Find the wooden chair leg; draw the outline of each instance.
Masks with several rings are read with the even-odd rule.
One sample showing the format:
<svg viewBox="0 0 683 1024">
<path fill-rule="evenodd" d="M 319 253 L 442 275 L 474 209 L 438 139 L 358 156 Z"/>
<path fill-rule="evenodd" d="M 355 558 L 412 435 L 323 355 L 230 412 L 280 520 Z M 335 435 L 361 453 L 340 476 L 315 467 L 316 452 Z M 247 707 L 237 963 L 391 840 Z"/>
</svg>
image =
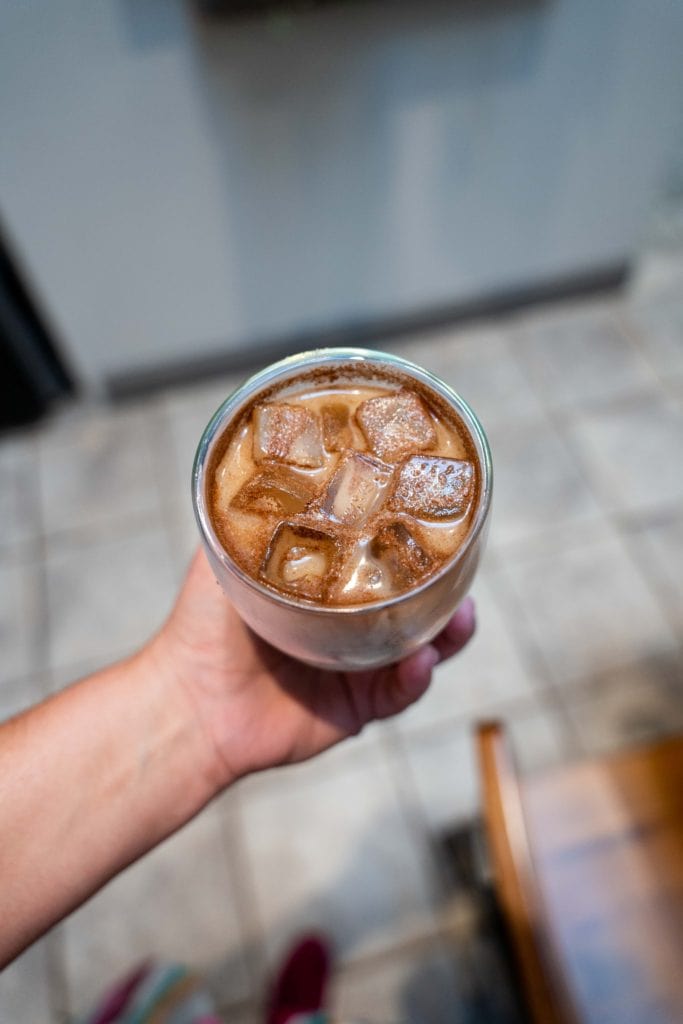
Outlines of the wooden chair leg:
<svg viewBox="0 0 683 1024">
<path fill-rule="evenodd" d="M 522 793 L 510 749 L 501 723 L 491 722 L 480 725 L 477 731 L 477 745 L 483 800 L 484 818 L 491 856 L 496 892 L 509 933 L 524 993 L 535 1024 L 579 1024 L 557 957 L 549 946 L 547 931 L 541 931 L 543 916 L 542 900 L 535 877 L 524 815 Z"/>
</svg>

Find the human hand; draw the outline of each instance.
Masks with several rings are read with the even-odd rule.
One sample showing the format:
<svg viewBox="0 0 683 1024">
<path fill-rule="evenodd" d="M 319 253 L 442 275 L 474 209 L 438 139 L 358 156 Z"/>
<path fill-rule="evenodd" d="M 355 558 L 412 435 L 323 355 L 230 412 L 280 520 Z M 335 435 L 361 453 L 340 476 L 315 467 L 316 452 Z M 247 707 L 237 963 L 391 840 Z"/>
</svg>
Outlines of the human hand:
<svg viewBox="0 0 683 1024">
<path fill-rule="evenodd" d="M 265 643 L 246 626 L 217 583 L 202 549 L 194 557 L 172 614 L 148 650 L 185 694 L 206 738 L 218 789 L 255 770 L 307 759 L 343 739 L 358 733 L 368 722 L 398 714 L 419 698 L 428 688 L 435 665 L 462 650 L 476 628 L 472 598 L 466 598 L 437 638 L 397 664 L 376 670 L 350 673 L 324 671 L 305 665 Z"/>
</svg>

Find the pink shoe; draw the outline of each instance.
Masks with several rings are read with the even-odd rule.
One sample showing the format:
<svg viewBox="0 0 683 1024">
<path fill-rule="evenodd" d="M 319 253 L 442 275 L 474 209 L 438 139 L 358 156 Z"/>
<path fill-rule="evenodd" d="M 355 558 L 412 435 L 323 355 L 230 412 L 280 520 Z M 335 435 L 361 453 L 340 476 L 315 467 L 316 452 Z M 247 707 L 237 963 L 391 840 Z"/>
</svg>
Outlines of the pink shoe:
<svg viewBox="0 0 683 1024">
<path fill-rule="evenodd" d="M 323 1008 L 324 998 L 330 973 L 331 955 L 328 943 L 314 934 L 302 938 L 290 949 L 274 983 L 268 1003 L 266 1015 L 266 1024 L 285 1024 L 297 1015 L 309 1015 L 319 1013 Z"/>
</svg>

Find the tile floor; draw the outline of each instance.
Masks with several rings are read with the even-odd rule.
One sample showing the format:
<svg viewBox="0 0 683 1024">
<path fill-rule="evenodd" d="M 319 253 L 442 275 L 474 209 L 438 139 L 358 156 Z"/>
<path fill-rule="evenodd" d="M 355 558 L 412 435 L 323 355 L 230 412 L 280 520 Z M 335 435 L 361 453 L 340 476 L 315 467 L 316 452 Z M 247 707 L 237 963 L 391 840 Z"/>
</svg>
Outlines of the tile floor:
<svg viewBox="0 0 683 1024">
<path fill-rule="evenodd" d="M 624 293 L 536 309 L 477 325 L 402 340 L 394 349 L 432 368 L 470 399 L 490 433 L 496 468 L 495 510 L 489 550 L 475 587 L 479 613 L 478 637 L 460 658 L 437 671 L 432 691 L 399 721 L 372 727 L 362 737 L 310 764 L 249 779 L 217 801 L 186 829 L 127 871 L 0 976 L 0 1020 L 20 1024 L 63 1023 L 82 1011 L 110 978 L 147 953 L 187 961 L 205 972 L 229 1021 L 256 1022 L 264 977 L 292 934 L 312 925 L 331 933 L 340 955 L 333 996 L 338 1012 L 384 1022 L 511 1022 L 519 1019 L 504 984 L 491 983 L 504 968 L 486 932 L 484 912 L 465 881 L 450 870 L 442 842 L 477 816 L 478 799 L 470 724 L 483 714 L 507 720 L 525 770 L 683 728 L 681 552 L 683 548 L 683 246 L 669 243 L 649 253 Z M 165 615 L 196 540 L 188 493 L 190 463 L 199 433 L 234 381 L 221 379 L 121 407 L 72 407 L 34 429 L 3 438 L 0 448 L 0 713 L 4 717 L 140 644 Z"/>
</svg>

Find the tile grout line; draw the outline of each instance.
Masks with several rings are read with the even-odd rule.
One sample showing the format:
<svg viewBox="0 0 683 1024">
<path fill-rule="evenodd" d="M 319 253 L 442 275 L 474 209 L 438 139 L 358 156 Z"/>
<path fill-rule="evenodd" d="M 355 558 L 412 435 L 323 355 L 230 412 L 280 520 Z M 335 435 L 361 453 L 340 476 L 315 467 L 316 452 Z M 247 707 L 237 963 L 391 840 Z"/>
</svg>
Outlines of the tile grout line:
<svg viewBox="0 0 683 1024">
<path fill-rule="evenodd" d="M 552 665 L 537 644 L 529 627 L 527 611 L 524 607 L 519 614 L 519 604 L 511 590 L 510 582 L 507 576 L 504 563 L 500 563 L 496 571 L 496 585 L 491 585 L 492 597 L 505 621 L 508 625 L 522 664 L 532 681 L 532 690 L 534 697 L 547 703 L 548 709 L 557 713 L 563 734 L 571 753 L 582 750 L 579 734 L 567 712 L 562 699 L 561 686 Z"/>
<path fill-rule="evenodd" d="M 151 440 L 156 489 L 159 496 L 166 545 L 174 580 L 180 575 L 181 567 L 176 552 L 182 531 L 176 504 L 176 496 L 180 496 L 181 482 L 178 477 L 177 466 L 169 453 L 171 446 L 175 447 L 173 441 L 173 435 L 164 403 L 160 401 L 155 409 L 154 428 Z M 169 441 L 166 445 L 162 444 L 164 433 Z M 187 502 L 190 498 L 188 486 Z"/>
<path fill-rule="evenodd" d="M 44 531 L 44 538 L 47 550 L 65 543 L 85 547 L 106 542 L 119 542 L 132 534 L 147 533 L 158 528 L 158 515 L 152 509 L 128 514 L 121 518 L 112 517 L 111 519 L 102 518 L 70 527 L 64 527 Z"/>
<path fill-rule="evenodd" d="M 297 772 L 304 772 L 311 769 L 313 758 L 307 761 L 291 763 L 255 772 L 238 781 L 237 785 L 240 792 L 240 806 L 244 799 L 260 798 L 264 792 L 281 787 L 289 787 L 296 784 L 294 780 Z M 339 743 L 316 757 L 316 775 L 317 780 L 324 780 L 338 773 L 337 757 L 350 761 L 353 754 L 355 759 L 354 764 L 361 763 L 372 756 L 372 748 L 364 743 L 357 751 L 347 746 L 355 738 L 350 738 Z M 243 793 L 243 787 L 247 787 L 247 792 Z M 323 761 L 318 768 L 317 761 Z"/>
<path fill-rule="evenodd" d="M 622 331 L 629 339 L 633 345 L 639 352 L 641 356 L 658 382 L 661 389 L 666 394 L 666 386 L 667 382 L 663 372 L 652 357 L 652 353 L 645 341 L 646 332 L 634 322 L 633 316 L 628 310 L 620 307 L 615 313 L 615 318 L 618 322 Z"/>
<path fill-rule="evenodd" d="M 414 844 L 421 864 L 426 860 L 429 876 L 428 880 L 429 906 L 435 922 L 434 934 L 438 934 L 439 907 L 438 901 L 446 889 L 447 880 L 439 859 L 435 854 L 429 839 L 429 823 L 413 775 L 412 769 L 402 747 L 402 737 L 393 723 L 390 728 L 380 734 L 380 745 L 398 801 L 402 819 Z M 398 772 L 392 771 L 392 762 L 399 768 Z"/>
<path fill-rule="evenodd" d="M 641 552 L 635 541 L 634 531 L 618 523 L 616 526 L 620 539 L 630 558 L 644 582 L 649 592 L 660 608 L 672 632 L 674 641 L 677 647 L 681 648 L 680 624 L 678 615 L 667 598 L 656 572 L 649 568 L 649 561 Z"/>
<path fill-rule="evenodd" d="M 522 718 L 533 712 L 536 702 L 542 702 L 549 697 L 553 697 L 555 692 L 551 683 L 540 686 L 535 686 L 529 694 L 521 694 L 497 700 L 478 710 L 474 709 L 468 712 L 457 711 L 450 715 L 443 716 L 437 721 L 416 724 L 403 727 L 396 727 L 398 734 L 403 738 L 421 741 L 428 735 L 444 735 L 453 728 L 464 729 L 471 728 L 476 721 L 502 717 L 513 717 L 517 715 Z"/>
<path fill-rule="evenodd" d="M 222 1023 L 224 1016 L 226 1021 L 232 1021 L 233 1017 L 238 1017 L 246 1016 L 251 1024 L 252 1019 L 256 1022 L 261 1020 L 260 1008 L 257 1001 L 252 998 L 245 998 L 243 999 L 227 1002 L 220 1000 L 217 1001 L 217 1008 L 219 1016 L 218 1020 Z M 212 1017 L 208 1019 L 213 1022 L 214 1018 Z"/>
<path fill-rule="evenodd" d="M 264 941 L 264 929 L 258 907 L 252 866 L 245 838 L 245 827 L 242 803 L 244 799 L 239 781 L 228 795 L 229 808 L 219 811 L 220 830 L 229 870 L 242 942 L 241 950 L 251 990 L 250 998 L 258 1003 L 261 1001 L 264 984 L 268 976 L 268 965 Z"/>
<path fill-rule="evenodd" d="M 338 965 L 335 980 L 357 973 L 361 974 L 367 971 L 380 969 L 385 965 L 391 965 L 394 961 L 396 956 L 408 953 L 416 953 L 423 949 L 428 949 L 443 940 L 439 931 L 430 934 L 405 938 L 395 945 L 371 951 L 359 958 L 350 960 Z"/>
<path fill-rule="evenodd" d="M 681 509 L 679 503 L 671 501 L 659 506 L 638 510 L 613 510 L 609 512 L 600 507 L 596 514 L 581 522 L 581 528 L 587 530 L 595 530 L 603 524 L 613 527 L 617 530 L 632 530 L 643 529 L 653 525 L 670 524 L 677 521 L 681 516 Z M 494 542 L 487 555 L 491 562 L 491 569 L 498 571 L 504 566 L 505 559 L 511 559 L 522 562 L 532 560 L 539 555 L 536 549 L 539 536 L 539 532 L 535 535 Z M 571 528 L 568 526 L 548 527 L 540 533 L 540 539 L 544 542 L 548 542 Z M 592 538 L 578 538 L 571 545 L 572 549 L 601 542 L 602 538 L 598 536 L 597 540 Z M 563 537 L 565 551 L 570 548 L 570 537 Z"/>
<path fill-rule="evenodd" d="M 428 818 L 415 781 L 413 770 L 403 748 L 405 738 L 394 727 L 386 736 L 387 747 L 402 766 L 403 782 L 396 787 L 408 827 L 415 836 L 419 851 L 425 851 L 431 873 L 430 896 L 430 907 L 434 917 L 435 927 L 431 935 L 421 941 L 425 942 L 438 942 L 446 950 L 451 950 L 453 945 L 452 910 L 447 905 L 452 884 L 444 857 L 429 840 L 430 831 Z M 452 970 L 453 982 L 458 992 L 462 987 L 459 970 Z M 481 806 L 476 814 L 467 819 L 472 827 L 481 820 Z M 393 950 L 397 952 L 411 943 L 404 943 Z"/>
</svg>

